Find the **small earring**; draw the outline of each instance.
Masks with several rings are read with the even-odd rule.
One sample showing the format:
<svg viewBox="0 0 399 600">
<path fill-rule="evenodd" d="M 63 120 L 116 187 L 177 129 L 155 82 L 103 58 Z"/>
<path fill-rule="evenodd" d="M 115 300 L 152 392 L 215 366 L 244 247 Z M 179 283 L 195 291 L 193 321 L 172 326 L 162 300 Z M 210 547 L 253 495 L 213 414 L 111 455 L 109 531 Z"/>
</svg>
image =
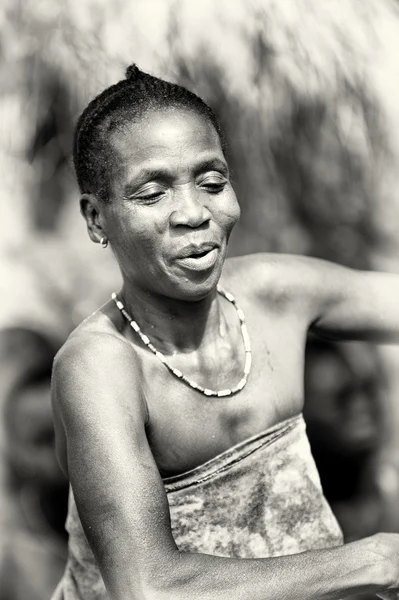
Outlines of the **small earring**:
<svg viewBox="0 0 399 600">
<path fill-rule="evenodd" d="M 104 237 L 103 236 L 100 240 L 100 245 L 101 243 L 102 248 L 107 248 L 108 244 L 108 240 Z"/>
</svg>

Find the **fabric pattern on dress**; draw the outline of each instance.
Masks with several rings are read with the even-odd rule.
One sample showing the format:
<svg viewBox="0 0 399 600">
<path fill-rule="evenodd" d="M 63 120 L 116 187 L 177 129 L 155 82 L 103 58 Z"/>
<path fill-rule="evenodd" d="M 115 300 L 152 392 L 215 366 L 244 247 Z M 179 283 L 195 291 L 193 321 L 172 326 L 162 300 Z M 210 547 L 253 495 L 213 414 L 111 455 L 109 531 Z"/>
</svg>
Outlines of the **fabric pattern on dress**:
<svg viewBox="0 0 399 600">
<path fill-rule="evenodd" d="M 182 474 L 164 479 L 164 484 L 169 504 L 172 532 L 178 548 L 183 552 L 201 553 L 234 558 L 258 558 L 292 554 L 308 550 L 337 546 L 343 543 L 342 532 L 323 494 L 318 473 L 311 452 L 302 415 L 298 415 L 245 440 L 198 467 Z M 73 495 L 71 490 L 67 523 L 69 535 L 69 556 L 64 576 L 52 600 L 108 600 L 102 577 L 81 525 Z"/>
</svg>

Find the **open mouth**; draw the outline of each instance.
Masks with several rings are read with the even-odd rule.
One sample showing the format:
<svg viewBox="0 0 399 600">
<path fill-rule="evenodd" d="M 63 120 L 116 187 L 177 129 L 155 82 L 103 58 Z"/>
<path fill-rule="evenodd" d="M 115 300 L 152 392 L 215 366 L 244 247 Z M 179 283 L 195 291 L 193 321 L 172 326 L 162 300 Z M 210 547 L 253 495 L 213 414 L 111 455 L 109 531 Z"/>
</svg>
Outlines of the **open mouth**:
<svg viewBox="0 0 399 600">
<path fill-rule="evenodd" d="M 213 267 L 216 262 L 218 254 L 218 248 L 211 248 L 200 252 L 194 252 L 184 257 L 177 259 L 177 262 L 182 266 L 191 270 L 205 270 Z"/>
<path fill-rule="evenodd" d="M 209 249 L 202 252 L 195 252 L 189 255 L 187 258 L 195 258 L 195 259 L 203 257 L 207 255 L 211 250 Z"/>
</svg>

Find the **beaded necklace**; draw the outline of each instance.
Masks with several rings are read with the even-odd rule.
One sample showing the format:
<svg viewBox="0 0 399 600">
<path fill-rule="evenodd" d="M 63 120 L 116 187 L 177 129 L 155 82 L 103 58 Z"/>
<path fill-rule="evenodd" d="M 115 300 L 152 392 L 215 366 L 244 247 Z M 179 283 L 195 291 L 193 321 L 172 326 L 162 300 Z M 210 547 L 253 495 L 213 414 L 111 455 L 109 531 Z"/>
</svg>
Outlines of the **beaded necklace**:
<svg viewBox="0 0 399 600">
<path fill-rule="evenodd" d="M 206 388 L 197 383 L 186 376 L 178 369 L 169 364 L 164 355 L 156 349 L 147 336 L 143 334 L 139 326 L 126 310 L 123 304 L 115 293 L 112 293 L 112 298 L 118 308 L 134 331 L 139 335 L 142 341 L 168 369 L 174 376 L 196 390 L 207 396 L 212 396 L 221 397 L 233 395 L 243 389 L 247 382 L 251 367 L 252 358 L 250 341 L 245 321 L 245 316 L 241 308 L 239 308 L 233 295 L 218 286 L 217 289 L 218 293 L 227 299 L 235 307 L 240 323 L 241 332 L 244 344 L 245 352 L 245 363 L 243 376 L 237 385 L 233 389 L 228 388 L 218 391 Z"/>
</svg>

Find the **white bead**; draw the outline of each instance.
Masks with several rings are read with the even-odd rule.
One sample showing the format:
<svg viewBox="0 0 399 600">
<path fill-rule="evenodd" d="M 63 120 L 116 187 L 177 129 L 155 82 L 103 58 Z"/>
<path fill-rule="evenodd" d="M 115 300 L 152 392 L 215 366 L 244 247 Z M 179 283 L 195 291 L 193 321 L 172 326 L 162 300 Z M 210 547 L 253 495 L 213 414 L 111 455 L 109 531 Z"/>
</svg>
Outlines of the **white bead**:
<svg viewBox="0 0 399 600">
<path fill-rule="evenodd" d="M 245 386 L 246 382 L 247 381 L 245 377 L 243 378 L 242 378 L 236 387 L 235 390 L 239 391 L 240 390 Z"/>
<path fill-rule="evenodd" d="M 251 347 L 249 335 L 247 329 L 245 325 L 243 325 L 242 328 L 242 334 L 244 342 L 245 351 L 247 352 L 250 351 Z"/>
<path fill-rule="evenodd" d="M 217 393 L 217 396 L 220 397 L 228 396 L 232 394 L 232 390 L 228 389 L 224 389 L 226 390 L 222 390 Z"/>
<path fill-rule="evenodd" d="M 248 376 L 250 372 L 252 363 L 252 356 L 250 352 L 247 352 L 246 355 L 246 361 L 244 371 L 244 375 Z"/>
<path fill-rule="evenodd" d="M 242 323 L 243 322 L 245 321 L 245 316 L 241 308 L 237 308 L 237 312 L 238 316 Z"/>
<path fill-rule="evenodd" d="M 207 388 L 204 388 L 203 391 L 204 394 L 208 396 L 212 396 L 214 393 L 213 391 Z"/>
</svg>

